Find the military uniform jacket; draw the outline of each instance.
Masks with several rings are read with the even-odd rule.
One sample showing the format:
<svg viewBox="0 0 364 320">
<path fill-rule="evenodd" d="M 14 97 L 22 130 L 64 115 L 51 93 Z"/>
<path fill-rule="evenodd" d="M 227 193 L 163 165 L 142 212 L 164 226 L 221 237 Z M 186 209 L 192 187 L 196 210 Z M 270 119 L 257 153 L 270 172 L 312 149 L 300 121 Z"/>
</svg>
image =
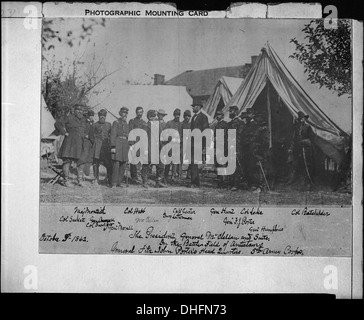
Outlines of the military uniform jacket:
<svg viewBox="0 0 364 320">
<path fill-rule="evenodd" d="M 83 117 L 80 119 L 73 115 L 68 116 L 63 118 L 63 125 L 59 127 L 61 134 L 68 133 L 63 141 L 60 151 L 59 156 L 62 158 L 70 158 L 78 160 L 81 156 L 83 148 L 83 139 L 85 135 L 85 131 L 86 125 L 85 119 Z"/>
<path fill-rule="evenodd" d="M 79 163 L 92 163 L 93 157 L 93 149 L 94 137 L 93 128 L 94 122 L 87 119 L 86 118 L 85 135 L 83 141 L 83 148 L 81 157 L 79 161 Z"/>
<path fill-rule="evenodd" d="M 304 124 L 296 123 L 294 129 L 293 137 L 291 147 L 294 153 L 300 153 L 301 150 L 300 150 L 302 146 L 309 147 L 312 145 L 302 144 L 303 139 L 304 140 L 309 140 L 311 143 L 314 137 L 314 133 L 311 127 L 311 126 L 306 123 Z"/>
<path fill-rule="evenodd" d="M 228 129 L 234 129 L 236 133 L 236 141 L 235 139 L 236 147 L 236 152 L 239 153 L 241 152 L 241 140 L 242 138 L 240 133 L 241 133 L 242 126 L 244 125 L 242 119 L 241 121 L 240 117 L 236 117 L 230 121 L 227 125 Z"/>
<path fill-rule="evenodd" d="M 110 153 L 110 141 L 111 125 L 109 122 L 101 123 L 99 121 L 94 124 L 93 128 L 94 144 L 94 150 L 93 154 L 95 159 L 104 159 L 105 157 L 109 157 Z"/>
<path fill-rule="evenodd" d="M 115 154 L 112 154 L 112 159 L 118 161 L 128 161 L 129 144 L 128 142 L 129 126 L 128 124 L 125 120 L 119 119 L 115 121 L 114 121 L 112 126 L 111 133 L 111 147 L 116 149 L 116 150 Z"/>
<path fill-rule="evenodd" d="M 178 142 L 178 143 L 183 140 L 181 140 L 182 134 L 182 123 L 179 121 L 171 120 L 167 122 L 166 125 L 165 129 L 173 129 L 177 131 L 180 137 L 180 139 L 176 140 L 176 139 L 172 141 Z M 169 141 L 173 140 L 172 139 L 170 136 Z"/>
<path fill-rule="evenodd" d="M 130 120 L 128 126 L 129 128 L 129 132 L 133 130 L 134 129 L 141 129 L 145 130 L 146 126 L 146 122 L 142 119 L 140 119 L 136 117 L 136 118 Z M 138 139 L 137 142 L 139 139 L 138 137 Z"/>
</svg>

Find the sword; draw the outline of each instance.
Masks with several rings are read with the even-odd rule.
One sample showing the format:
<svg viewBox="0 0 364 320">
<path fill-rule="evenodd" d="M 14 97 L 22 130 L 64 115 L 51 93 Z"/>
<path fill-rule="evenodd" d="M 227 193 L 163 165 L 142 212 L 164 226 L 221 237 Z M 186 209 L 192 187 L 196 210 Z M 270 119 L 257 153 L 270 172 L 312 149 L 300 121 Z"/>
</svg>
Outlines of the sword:
<svg viewBox="0 0 364 320">
<path fill-rule="evenodd" d="M 307 164 L 305 151 L 304 147 L 302 147 L 303 155 L 304 162 L 306 171 L 307 174 L 311 184 L 313 184 L 308 168 Z"/>
<path fill-rule="evenodd" d="M 264 172 L 264 170 L 262 166 L 260 159 L 258 162 L 260 168 L 266 184 L 269 192 L 270 192 L 270 188 Z"/>
</svg>

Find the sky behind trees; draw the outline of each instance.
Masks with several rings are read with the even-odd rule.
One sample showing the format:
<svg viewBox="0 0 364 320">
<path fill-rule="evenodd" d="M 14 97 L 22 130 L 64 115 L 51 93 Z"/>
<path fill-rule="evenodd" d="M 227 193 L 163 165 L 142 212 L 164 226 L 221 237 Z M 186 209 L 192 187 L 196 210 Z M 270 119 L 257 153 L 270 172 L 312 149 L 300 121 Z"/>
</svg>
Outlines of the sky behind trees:
<svg viewBox="0 0 364 320">
<path fill-rule="evenodd" d="M 319 106 L 345 131 L 351 132 L 351 99 L 346 95 L 338 97 L 336 93 L 312 84 L 307 81 L 303 66 L 297 61 L 288 57 L 293 53 L 295 46 L 289 41 L 294 37 L 303 41 L 304 34 L 301 30 L 310 21 L 305 19 L 289 19 L 285 20 L 265 19 L 170 19 L 128 18 L 120 19 L 112 18 L 106 20 L 105 27 L 99 26 L 95 27 L 90 37 L 71 47 L 64 42 L 55 42 L 55 49 L 45 53 L 45 57 L 50 61 L 54 59 L 70 65 L 75 58 L 82 60 L 86 69 L 91 60 L 103 61 L 102 66 L 106 72 L 118 71 L 103 81 L 100 85 L 100 89 L 105 88 L 112 90 L 115 83 L 153 83 L 153 77 L 155 73 L 164 74 L 167 80 L 187 70 L 196 70 L 239 65 L 251 62 L 251 56 L 260 54 L 261 47 L 268 41 L 297 80 Z M 81 24 L 81 19 L 75 18 L 69 18 L 62 21 L 54 20 L 54 28 L 60 31 L 61 38 L 65 37 L 67 32 L 71 30 L 76 34 Z"/>
</svg>

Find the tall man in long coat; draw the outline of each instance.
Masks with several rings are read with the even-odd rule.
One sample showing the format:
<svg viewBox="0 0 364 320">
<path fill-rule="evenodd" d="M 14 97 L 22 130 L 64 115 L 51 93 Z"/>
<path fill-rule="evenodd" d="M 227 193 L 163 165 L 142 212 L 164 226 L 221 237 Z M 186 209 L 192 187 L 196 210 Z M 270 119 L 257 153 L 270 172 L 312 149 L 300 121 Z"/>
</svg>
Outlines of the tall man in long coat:
<svg viewBox="0 0 364 320">
<path fill-rule="evenodd" d="M 146 123 L 142 118 L 144 111 L 142 107 L 138 106 L 136 109 L 136 117 L 130 120 L 129 123 L 129 132 L 133 130 L 134 129 L 145 129 L 146 125 Z M 132 182 L 136 183 L 140 182 L 138 176 L 140 173 L 141 165 L 134 164 L 130 164 L 130 171 Z M 139 142 L 139 138 L 138 137 L 136 141 L 130 141 L 129 144 L 132 147 L 138 140 Z M 136 155 L 139 156 L 139 150 Z"/>
<path fill-rule="evenodd" d="M 192 107 L 194 114 L 191 121 L 191 131 L 198 128 L 201 132 L 209 128 L 209 124 L 207 116 L 201 112 L 202 104 L 198 103 L 192 103 Z M 200 186 L 199 167 L 194 158 L 195 141 L 193 137 L 191 137 L 191 149 L 192 147 L 191 154 L 191 188 L 195 187 L 199 188 Z M 203 154 L 206 149 L 206 143 L 205 139 L 202 139 L 202 145 L 196 146 L 196 149 L 202 151 Z"/>
<path fill-rule="evenodd" d="M 64 185 L 68 187 L 72 186 L 69 180 L 70 168 L 71 163 L 73 162 L 77 163 L 81 157 L 83 149 L 83 141 L 85 134 L 85 129 L 86 125 L 81 105 L 75 105 L 74 115 L 68 115 L 63 118 L 62 123 L 58 128 L 61 134 L 65 136 L 59 154 L 63 161 Z M 83 170 L 83 165 L 79 165 L 77 168 L 77 181 L 78 185 L 82 186 Z"/>
<path fill-rule="evenodd" d="M 122 107 L 119 112 L 120 118 L 113 122 L 111 133 L 111 155 L 113 163 L 112 178 L 112 187 L 117 186 L 121 187 L 121 184 L 124 177 L 126 166 L 128 159 L 129 145 L 128 141 L 129 127 L 127 122 L 128 108 Z"/>
<path fill-rule="evenodd" d="M 107 171 L 107 183 L 110 187 L 111 183 L 111 174 L 112 176 L 111 165 L 110 142 L 111 124 L 108 122 L 106 122 L 107 111 L 105 109 L 101 109 L 98 113 L 99 121 L 96 122 L 93 127 L 93 131 L 95 139 L 94 144 L 94 150 L 93 154 L 94 164 L 94 174 L 95 178 L 94 183 L 97 184 L 99 183 L 99 167 L 101 163 L 104 165 Z"/>
</svg>

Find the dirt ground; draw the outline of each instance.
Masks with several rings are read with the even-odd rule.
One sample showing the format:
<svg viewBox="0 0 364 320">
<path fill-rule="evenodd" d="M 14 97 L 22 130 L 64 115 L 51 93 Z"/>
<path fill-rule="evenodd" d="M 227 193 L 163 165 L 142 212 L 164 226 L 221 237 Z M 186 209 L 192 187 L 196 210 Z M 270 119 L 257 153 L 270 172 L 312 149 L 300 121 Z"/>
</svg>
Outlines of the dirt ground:
<svg viewBox="0 0 364 320">
<path fill-rule="evenodd" d="M 176 205 L 230 205 L 234 204 L 239 205 L 271 206 L 300 205 L 311 205 L 346 206 L 351 205 L 351 194 L 345 193 L 333 192 L 327 187 L 314 185 L 310 191 L 306 191 L 300 186 L 288 186 L 281 184 L 275 185 L 274 189 L 270 191 L 255 192 L 248 190 L 239 190 L 234 192 L 226 189 L 217 188 L 216 175 L 209 173 L 202 178 L 202 183 L 201 188 L 189 188 L 189 180 L 184 178 L 172 184 L 169 184 L 167 188 L 154 188 L 151 180 L 151 186 L 147 189 L 140 185 L 128 184 L 121 188 L 119 187 L 109 188 L 106 184 L 102 182 L 98 185 L 92 184 L 93 175 L 86 177 L 85 186 L 81 187 L 76 185 L 76 178 L 75 171 L 72 172 L 71 177 L 72 187 L 65 187 L 57 182 L 54 184 L 49 183 L 56 174 L 46 166 L 41 165 L 40 182 L 40 203 L 65 203 L 69 204 L 80 203 L 86 204 L 97 203 L 113 204 Z M 101 180 L 105 178 L 105 169 L 101 167 Z"/>
</svg>

